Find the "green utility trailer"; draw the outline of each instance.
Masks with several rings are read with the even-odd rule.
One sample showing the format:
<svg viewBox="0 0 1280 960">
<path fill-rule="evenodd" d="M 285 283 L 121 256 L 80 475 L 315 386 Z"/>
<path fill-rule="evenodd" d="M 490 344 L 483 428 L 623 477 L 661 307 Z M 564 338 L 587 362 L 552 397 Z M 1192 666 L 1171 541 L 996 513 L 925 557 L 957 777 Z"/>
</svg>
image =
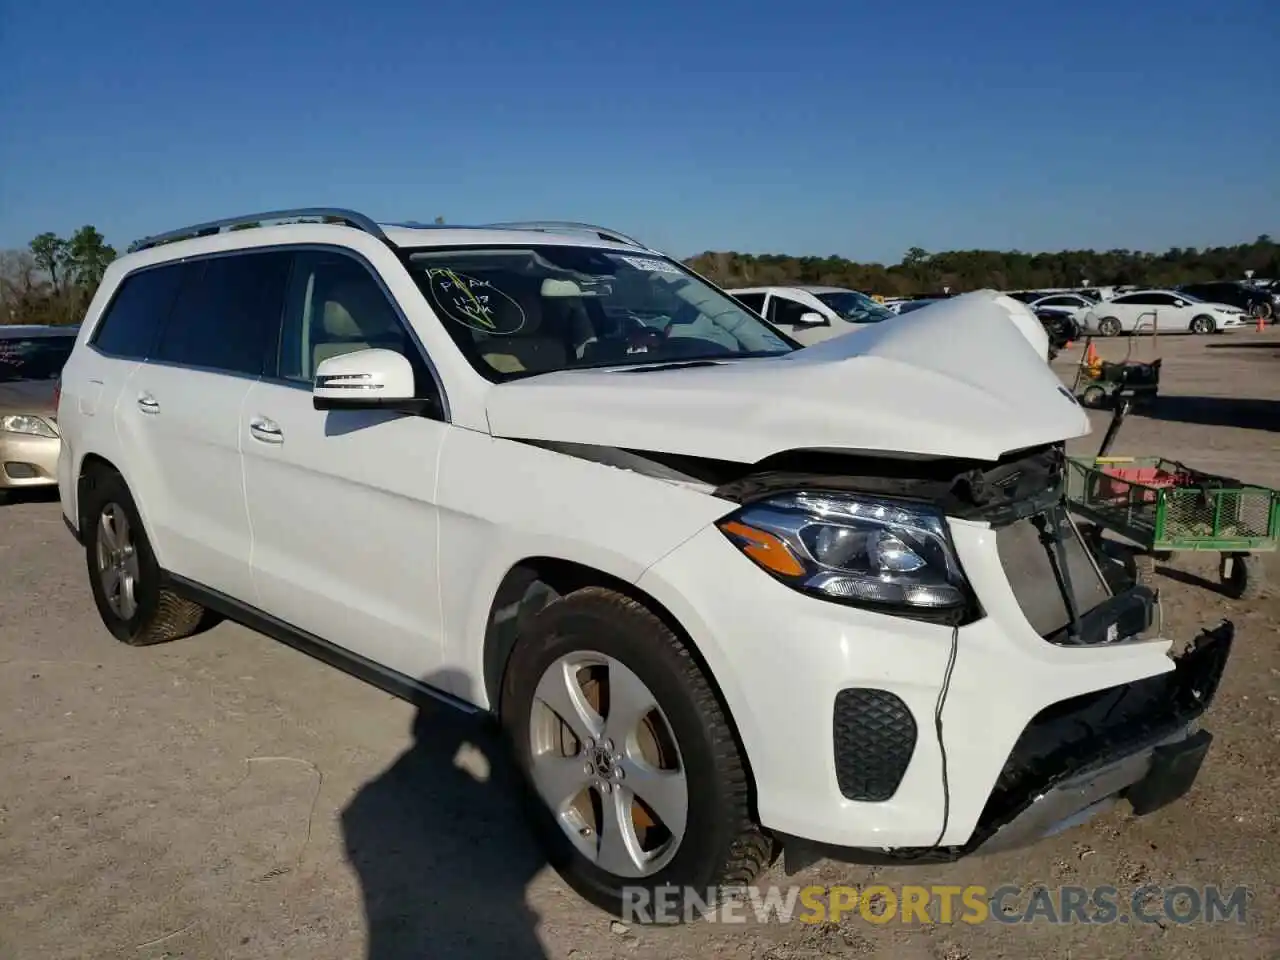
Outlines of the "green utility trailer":
<svg viewBox="0 0 1280 960">
<path fill-rule="evenodd" d="M 1200 471 L 1178 462 L 1158 457 L 1069 457 L 1067 463 L 1067 497 L 1071 510 L 1093 527 L 1091 534 L 1098 537 L 1103 529 L 1116 532 L 1143 550 L 1136 563 L 1139 580 L 1150 578 L 1156 557 L 1180 551 L 1219 552 L 1219 577 L 1225 593 L 1239 599 L 1259 597 L 1265 588 L 1262 555 L 1275 552 L 1280 538 L 1280 491 Z"/>
</svg>

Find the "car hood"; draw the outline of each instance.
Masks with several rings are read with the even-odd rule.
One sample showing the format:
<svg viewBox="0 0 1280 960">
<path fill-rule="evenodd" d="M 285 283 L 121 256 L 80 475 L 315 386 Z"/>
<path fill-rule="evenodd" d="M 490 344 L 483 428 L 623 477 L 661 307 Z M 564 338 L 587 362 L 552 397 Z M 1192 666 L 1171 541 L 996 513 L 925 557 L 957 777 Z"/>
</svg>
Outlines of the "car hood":
<svg viewBox="0 0 1280 960">
<path fill-rule="evenodd" d="M 0 413 L 5 414 L 23 413 L 52 417 L 56 414 L 56 406 L 54 400 L 55 380 L 28 380 L 26 381 L 0 381 Z"/>
<path fill-rule="evenodd" d="M 1089 433 L 1088 417 L 1044 361 L 1038 338 L 1046 336 L 1033 317 L 1034 331 L 995 295 L 968 294 L 777 357 L 686 365 L 560 371 L 495 385 L 486 396 L 490 433 L 505 438 L 598 445 L 751 463 L 788 450 L 831 450 L 995 460 L 1007 452 Z"/>
</svg>

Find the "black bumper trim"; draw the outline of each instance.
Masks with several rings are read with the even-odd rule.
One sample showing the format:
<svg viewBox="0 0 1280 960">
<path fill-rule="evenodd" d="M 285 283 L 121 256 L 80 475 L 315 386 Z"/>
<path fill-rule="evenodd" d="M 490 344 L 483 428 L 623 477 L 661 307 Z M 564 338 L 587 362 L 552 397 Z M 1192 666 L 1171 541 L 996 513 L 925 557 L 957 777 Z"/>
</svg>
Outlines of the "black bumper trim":
<svg viewBox="0 0 1280 960">
<path fill-rule="evenodd" d="M 836 695 L 833 711 L 833 749 L 837 783 L 842 795 L 851 801 L 882 802 L 891 799 L 897 791 L 911 761 L 917 741 L 917 725 L 909 707 L 893 692 L 871 688 L 847 688 Z"/>
<path fill-rule="evenodd" d="M 60 515 L 65 526 L 77 543 L 83 546 L 83 541 L 79 531 L 77 529 L 64 512 Z"/>
</svg>

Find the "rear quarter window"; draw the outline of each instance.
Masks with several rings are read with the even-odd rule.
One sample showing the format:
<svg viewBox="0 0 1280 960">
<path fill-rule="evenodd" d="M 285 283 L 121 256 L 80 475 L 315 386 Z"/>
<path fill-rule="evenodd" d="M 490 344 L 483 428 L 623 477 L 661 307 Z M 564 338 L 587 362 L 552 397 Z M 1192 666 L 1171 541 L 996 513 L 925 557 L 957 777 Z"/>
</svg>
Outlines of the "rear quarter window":
<svg viewBox="0 0 1280 960">
<path fill-rule="evenodd" d="M 182 281 L 183 269 L 181 263 L 143 269 L 125 277 L 105 311 L 89 343 L 104 354 L 129 359 L 145 359 L 153 348 L 157 334 L 164 322 Z"/>
<path fill-rule="evenodd" d="M 191 272 L 169 312 L 169 318 L 152 358 L 167 363 L 252 376 L 262 375 L 268 352 L 273 353 L 278 340 L 282 311 L 292 258 L 288 251 L 257 251 L 219 256 L 191 263 Z"/>
</svg>

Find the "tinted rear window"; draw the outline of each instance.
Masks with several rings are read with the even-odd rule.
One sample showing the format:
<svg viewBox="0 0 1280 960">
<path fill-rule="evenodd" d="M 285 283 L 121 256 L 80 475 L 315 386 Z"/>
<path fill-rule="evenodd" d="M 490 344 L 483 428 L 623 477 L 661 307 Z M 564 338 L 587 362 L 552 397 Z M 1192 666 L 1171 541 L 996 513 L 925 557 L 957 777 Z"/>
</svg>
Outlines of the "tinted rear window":
<svg viewBox="0 0 1280 960">
<path fill-rule="evenodd" d="M 166 316 L 180 285 L 183 272 L 181 263 L 147 269 L 130 275 L 125 278 L 95 331 L 91 342 L 100 352 L 131 359 L 142 359 L 148 356 L 155 342 L 155 337 Z"/>
<path fill-rule="evenodd" d="M 47 380 L 57 377 L 68 358 L 75 341 L 74 335 L 0 338 L 0 381 Z"/>
<path fill-rule="evenodd" d="M 269 347 L 274 354 L 292 257 L 287 251 L 265 251 L 218 257 L 194 263 L 192 275 L 182 286 L 156 350 L 155 359 L 177 364 L 256 376 L 262 375 Z"/>
</svg>

